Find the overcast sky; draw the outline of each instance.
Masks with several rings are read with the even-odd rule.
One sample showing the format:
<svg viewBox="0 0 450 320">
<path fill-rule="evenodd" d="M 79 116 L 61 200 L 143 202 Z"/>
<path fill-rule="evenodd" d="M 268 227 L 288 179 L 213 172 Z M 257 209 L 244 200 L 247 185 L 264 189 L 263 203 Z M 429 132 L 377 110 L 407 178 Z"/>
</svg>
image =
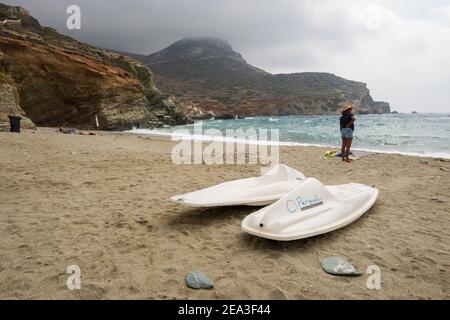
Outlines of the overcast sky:
<svg viewBox="0 0 450 320">
<path fill-rule="evenodd" d="M 235 0 L 16 0 L 0 0 L 6 4 L 25 6 L 43 25 L 54 27 L 60 32 L 96 46 L 144 54 L 153 53 L 184 37 L 209 36 L 224 38 L 251 64 L 273 73 L 285 73 L 309 71 L 330 72 L 342 77 L 367 83 L 373 98 L 389 102 L 393 110 L 408 112 L 414 110 L 426 112 L 450 112 L 450 0 Z M 73 3 L 79 5 L 82 13 L 82 29 L 71 31 L 66 28 L 66 8 Z"/>
</svg>

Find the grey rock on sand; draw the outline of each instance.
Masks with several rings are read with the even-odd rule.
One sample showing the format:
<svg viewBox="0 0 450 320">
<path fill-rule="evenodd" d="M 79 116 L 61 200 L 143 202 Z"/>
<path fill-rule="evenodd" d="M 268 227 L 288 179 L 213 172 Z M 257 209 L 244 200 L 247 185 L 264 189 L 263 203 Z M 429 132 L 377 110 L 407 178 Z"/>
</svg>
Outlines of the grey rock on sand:
<svg viewBox="0 0 450 320">
<path fill-rule="evenodd" d="M 214 286 L 212 282 L 204 273 L 197 271 L 191 271 L 193 272 L 189 272 L 186 276 L 186 282 L 188 286 L 194 289 L 209 289 L 213 287 Z"/>
<path fill-rule="evenodd" d="M 333 275 L 346 276 L 344 275 L 353 276 L 358 276 L 363 274 L 357 270 L 346 258 L 337 256 L 336 256 L 326 258 L 321 261 L 322 267 L 324 270 L 326 272 Z"/>
</svg>

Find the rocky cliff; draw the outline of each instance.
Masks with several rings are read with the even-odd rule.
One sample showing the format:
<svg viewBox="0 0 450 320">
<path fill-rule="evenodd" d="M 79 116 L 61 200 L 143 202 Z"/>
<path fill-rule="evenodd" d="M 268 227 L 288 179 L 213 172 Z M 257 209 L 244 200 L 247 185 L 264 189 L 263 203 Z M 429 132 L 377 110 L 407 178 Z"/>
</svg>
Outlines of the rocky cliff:
<svg viewBox="0 0 450 320">
<path fill-rule="evenodd" d="M 5 81 L 0 74 L 0 131 L 9 131 L 10 125 L 8 115 L 14 115 L 22 117 L 21 123 L 21 127 L 29 129 L 34 129 L 36 128 L 33 122 L 27 117 L 25 113 L 21 108 L 19 102 L 18 94 L 16 88 Z"/>
<path fill-rule="evenodd" d="M 44 27 L 23 8 L 0 4 L 0 20 L 20 20 L 20 23 L 7 23 L 0 25 L 0 81 L 6 86 L 0 86 L 0 97 L 6 96 L 11 88 L 17 93 L 18 106 L 17 113 L 25 114 L 38 126 L 74 126 L 80 128 L 95 128 L 95 115 L 99 118 L 100 129 L 127 129 L 137 124 L 148 127 L 166 124 L 185 124 L 187 120 L 183 112 L 173 100 L 163 94 L 155 87 L 151 71 L 144 65 L 128 57 L 105 50 L 96 48 L 59 34 L 53 29 Z M 3 98 L 3 105 L 7 104 Z M 1 107 L 6 110 L 8 106 Z"/>
<path fill-rule="evenodd" d="M 23 121 L 24 126 L 58 126 L 63 125 L 89 129 L 95 127 L 95 116 L 99 118 L 100 129 L 126 129 L 138 124 L 142 127 L 160 126 L 164 124 L 184 124 L 190 120 L 215 117 L 232 118 L 236 116 L 326 114 L 335 113 L 341 101 L 354 101 L 360 113 L 385 113 L 390 111 L 389 103 L 373 101 L 365 84 L 348 80 L 326 73 L 271 74 L 248 64 L 229 44 L 219 39 L 209 38 L 191 38 L 180 40 L 160 52 L 147 56 L 117 53 L 93 47 L 60 34 L 53 29 L 43 26 L 23 8 L 0 4 L 0 106 L 0 123 L 6 124 L 8 114 L 13 112 L 29 118 Z M 148 66 L 155 72 L 155 78 Z"/>
<path fill-rule="evenodd" d="M 177 96 L 181 101 L 190 102 L 200 109 L 213 112 L 217 115 L 226 117 L 232 115 L 252 116 L 263 115 L 293 115 L 334 114 L 342 102 L 351 101 L 355 104 L 359 113 L 386 113 L 390 111 L 389 104 L 384 102 L 374 102 L 365 83 L 347 80 L 328 73 L 319 73 L 271 74 L 248 64 L 240 54 L 234 51 L 229 44 L 219 39 L 211 38 L 188 38 L 179 41 L 156 53 L 147 56 L 135 55 L 130 55 L 141 61 L 151 68 L 155 74 L 156 83 L 163 91 Z"/>
</svg>

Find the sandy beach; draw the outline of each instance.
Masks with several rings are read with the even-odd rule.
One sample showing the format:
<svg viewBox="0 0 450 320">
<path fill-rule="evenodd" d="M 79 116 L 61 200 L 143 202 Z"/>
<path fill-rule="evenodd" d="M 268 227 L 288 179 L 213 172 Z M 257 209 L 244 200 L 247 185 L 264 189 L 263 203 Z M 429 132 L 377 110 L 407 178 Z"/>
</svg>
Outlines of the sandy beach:
<svg viewBox="0 0 450 320">
<path fill-rule="evenodd" d="M 240 226 L 242 219 L 257 209 L 250 207 L 196 209 L 180 206 L 169 201 L 170 196 L 210 186 L 224 181 L 259 175 L 260 167 L 256 165 L 173 165 L 169 154 L 175 142 L 137 135 L 101 132 L 94 136 L 68 135 L 48 129 L 25 130 L 20 134 L 0 132 L 0 299 L 392 299 L 411 299 L 450 298 L 450 160 L 415 157 L 378 153 L 346 165 L 338 159 L 324 159 L 325 148 L 314 147 L 287 147 L 280 150 L 281 162 L 329 184 L 356 182 L 378 187 L 381 193 L 373 208 L 353 224 L 333 232 L 308 239 L 283 243 L 261 239 L 242 233 Z M 332 255 L 343 255 L 362 271 L 374 263 L 381 268 L 381 290 L 369 290 L 366 286 L 367 274 L 357 277 L 334 277 L 321 270 L 320 259 Z M 187 287 L 184 280 L 186 273 L 193 270 L 203 271 L 213 280 L 215 287 L 210 290 L 194 290 Z M 68 290 L 66 268 L 77 264 L 81 269 L 81 290 Z"/>
</svg>

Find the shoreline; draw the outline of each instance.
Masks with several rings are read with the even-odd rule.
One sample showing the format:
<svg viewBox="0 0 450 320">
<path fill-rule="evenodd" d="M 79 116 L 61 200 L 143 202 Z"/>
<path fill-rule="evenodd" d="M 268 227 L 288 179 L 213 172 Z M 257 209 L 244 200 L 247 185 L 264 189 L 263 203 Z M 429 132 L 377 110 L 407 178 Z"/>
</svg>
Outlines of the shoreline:
<svg viewBox="0 0 450 320">
<path fill-rule="evenodd" d="M 167 141 L 175 143 L 182 140 L 202 141 L 206 143 L 213 141 L 214 137 L 204 136 L 207 139 L 192 139 L 191 136 L 172 140 L 172 134 L 160 132 L 156 133 L 146 133 L 136 132 L 132 130 L 118 131 L 90 130 L 75 129 L 80 132 L 95 133 L 101 135 L 117 135 L 142 136 L 153 139 Z M 450 161 L 450 155 L 445 154 L 443 155 L 403 152 L 380 150 L 352 147 L 352 150 L 370 154 L 378 154 L 395 155 L 420 158 L 429 159 L 441 159 L 445 161 Z M 314 144 L 302 143 L 281 142 L 277 145 L 281 148 L 319 148 L 324 149 L 324 152 L 329 151 L 327 149 L 336 149 L 340 152 L 340 146 L 331 146 Z M 21 129 L 24 131 L 33 132 L 33 131 L 45 133 L 59 133 L 59 127 L 37 127 L 37 130 L 27 129 Z M 254 141 L 250 140 L 247 142 L 238 141 L 234 140 L 234 143 L 239 144 L 243 143 L 252 145 L 271 145 L 270 143 L 266 144 L 265 141 Z M 219 139 L 219 142 L 228 142 L 224 139 Z M 148 128 L 143 130 L 149 130 Z"/>
<path fill-rule="evenodd" d="M 226 137 L 220 136 L 217 137 L 204 135 L 200 137 L 192 134 L 190 135 L 179 135 L 174 139 L 172 139 L 172 133 L 167 133 L 159 131 L 153 132 L 139 132 L 139 130 L 146 130 L 151 131 L 153 129 L 133 129 L 131 130 L 121 131 L 128 134 L 143 135 L 155 138 L 159 138 L 166 139 L 170 141 L 188 140 L 208 142 L 216 141 L 221 142 L 225 142 L 244 143 L 252 145 L 277 145 L 281 147 L 315 147 L 331 149 L 340 149 L 340 146 L 325 145 L 294 142 L 279 141 L 278 143 L 274 143 L 271 141 L 262 141 L 246 140 L 245 142 L 241 139 L 236 139 L 230 140 Z M 431 153 L 425 154 L 421 153 L 409 152 L 394 151 L 382 150 L 367 148 L 352 147 L 351 150 L 370 153 L 375 153 L 399 155 L 424 158 L 441 159 L 450 160 L 450 154 L 442 153 Z"/>
</svg>

